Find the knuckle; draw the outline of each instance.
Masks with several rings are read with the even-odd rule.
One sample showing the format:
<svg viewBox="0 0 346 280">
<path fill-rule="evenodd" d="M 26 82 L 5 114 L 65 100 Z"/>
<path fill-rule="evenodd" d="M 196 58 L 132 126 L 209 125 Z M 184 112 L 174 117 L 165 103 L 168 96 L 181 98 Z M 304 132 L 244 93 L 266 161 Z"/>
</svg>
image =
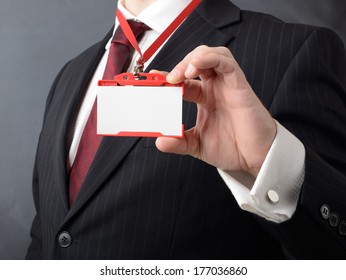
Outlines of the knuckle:
<svg viewBox="0 0 346 280">
<path fill-rule="evenodd" d="M 210 51 L 211 48 L 205 45 L 201 45 L 197 47 L 194 52 L 195 55 L 200 56 Z"/>
<path fill-rule="evenodd" d="M 197 47 L 196 50 L 205 50 L 210 48 L 206 45 L 201 45 Z"/>
</svg>

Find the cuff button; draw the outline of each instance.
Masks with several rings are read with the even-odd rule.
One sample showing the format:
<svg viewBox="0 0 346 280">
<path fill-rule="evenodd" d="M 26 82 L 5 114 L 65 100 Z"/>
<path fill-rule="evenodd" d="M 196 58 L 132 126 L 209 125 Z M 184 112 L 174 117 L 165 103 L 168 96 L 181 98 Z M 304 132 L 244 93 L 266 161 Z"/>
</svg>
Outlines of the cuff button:
<svg viewBox="0 0 346 280">
<path fill-rule="evenodd" d="M 269 200 L 272 204 L 276 205 L 278 204 L 280 199 L 278 194 L 277 192 L 273 190 L 270 190 L 267 192 L 267 196 Z"/>
<path fill-rule="evenodd" d="M 341 221 L 339 227 L 339 233 L 344 236 L 346 236 L 346 221 Z"/>
<path fill-rule="evenodd" d="M 328 220 L 330 216 L 330 211 L 331 213 L 329 206 L 325 204 L 320 208 L 321 216 L 324 218 L 322 219 Z"/>
<path fill-rule="evenodd" d="M 338 227 L 340 220 L 339 215 L 336 213 L 331 213 L 329 219 L 329 223 L 331 227 Z"/>
</svg>

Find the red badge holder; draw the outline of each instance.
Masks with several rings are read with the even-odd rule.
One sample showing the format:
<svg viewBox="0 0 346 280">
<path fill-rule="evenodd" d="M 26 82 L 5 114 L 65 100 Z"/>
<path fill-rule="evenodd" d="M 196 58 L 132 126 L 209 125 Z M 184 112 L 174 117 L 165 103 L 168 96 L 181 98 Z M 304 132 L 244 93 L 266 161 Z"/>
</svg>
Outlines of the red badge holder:
<svg viewBox="0 0 346 280">
<path fill-rule="evenodd" d="M 141 73 L 136 75 L 131 73 L 123 73 L 114 77 L 114 80 L 102 80 L 98 82 L 99 89 L 97 99 L 97 109 L 98 115 L 97 132 L 99 135 L 110 136 L 152 137 L 158 137 L 162 136 L 171 137 L 182 138 L 184 134 L 184 127 L 182 123 L 182 103 L 184 91 L 183 84 L 172 85 L 167 82 L 165 76 L 154 74 Z"/>
</svg>

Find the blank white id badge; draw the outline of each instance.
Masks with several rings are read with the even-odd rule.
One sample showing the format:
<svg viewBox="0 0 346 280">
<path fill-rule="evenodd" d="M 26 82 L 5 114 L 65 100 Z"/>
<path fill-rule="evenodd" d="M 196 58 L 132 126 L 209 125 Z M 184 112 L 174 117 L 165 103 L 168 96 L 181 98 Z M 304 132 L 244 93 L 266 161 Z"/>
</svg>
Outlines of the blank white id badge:
<svg viewBox="0 0 346 280">
<path fill-rule="evenodd" d="M 113 81 L 99 81 L 97 100 L 97 134 L 107 136 L 124 136 L 147 137 L 157 137 L 162 136 L 182 138 L 183 136 L 182 113 L 183 85 L 172 85 L 167 83 L 165 77 L 157 74 L 142 74 L 137 78 L 128 73 L 117 75 Z"/>
</svg>

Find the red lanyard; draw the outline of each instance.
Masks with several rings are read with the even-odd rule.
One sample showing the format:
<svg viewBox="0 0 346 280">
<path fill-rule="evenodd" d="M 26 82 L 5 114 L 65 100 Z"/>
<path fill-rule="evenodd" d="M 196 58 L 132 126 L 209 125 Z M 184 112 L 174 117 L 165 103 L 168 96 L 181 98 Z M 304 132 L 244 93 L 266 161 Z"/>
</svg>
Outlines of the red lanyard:
<svg viewBox="0 0 346 280">
<path fill-rule="evenodd" d="M 154 42 L 143 54 L 140 49 L 137 41 L 132 31 L 132 30 L 124 16 L 118 8 L 116 15 L 119 21 L 120 25 L 124 32 L 127 38 L 140 55 L 140 57 L 137 63 L 137 70 L 135 70 L 136 74 L 137 74 L 143 70 L 144 63 L 148 61 L 151 57 L 162 45 L 168 38 L 178 27 L 192 12 L 200 3 L 203 0 L 192 0 L 191 2 L 177 17 L 167 28 Z"/>
</svg>

